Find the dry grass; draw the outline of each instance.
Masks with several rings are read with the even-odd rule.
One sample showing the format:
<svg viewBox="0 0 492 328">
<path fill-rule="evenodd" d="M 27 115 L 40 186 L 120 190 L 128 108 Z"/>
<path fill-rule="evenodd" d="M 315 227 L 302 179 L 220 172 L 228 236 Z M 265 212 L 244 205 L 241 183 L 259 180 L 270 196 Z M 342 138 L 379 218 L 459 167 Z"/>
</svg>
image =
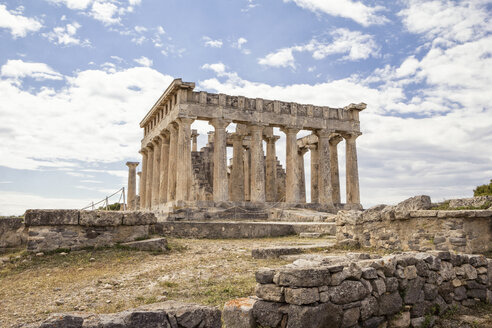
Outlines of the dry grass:
<svg viewBox="0 0 492 328">
<path fill-rule="evenodd" d="M 24 251 L 1 255 L 4 257 L 11 257 L 12 261 L 0 268 L 0 327 L 10 327 L 20 323 L 37 322 L 46 318 L 50 313 L 80 310 L 91 312 L 108 313 L 169 299 L 185 301 L 222 307 L 227 300 L 252 295 L 255 286 L 254 273 L 257 268 L 265 266 L 273 267 L 285 264 L 283 260 L 260 260 L 251 258 L 251 249 L 256 247 L 289 244 L 309 243 L 313 241 L 288 238 L 237 240 L 203 240 L 169 239 L 171 251 L 160 254 L 154 254 L 119 248 L 112 248 L 72 252 L 64 256 L 58 253 L 48 254 L 42 257 L 31 256 Z"/>
</svg>

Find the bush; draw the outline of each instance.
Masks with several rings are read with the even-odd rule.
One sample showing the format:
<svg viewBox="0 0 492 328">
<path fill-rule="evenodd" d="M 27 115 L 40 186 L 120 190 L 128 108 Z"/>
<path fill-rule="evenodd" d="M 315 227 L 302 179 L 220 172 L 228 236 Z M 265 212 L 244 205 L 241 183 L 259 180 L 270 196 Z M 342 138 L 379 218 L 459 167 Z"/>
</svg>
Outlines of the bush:
<svg viewBox="0 0 492 328">
<path fill-rule="evenodd" d="M 122 207 L 120 203 L 113 203 L 115 204 L 111 204 L 108 206 L 108 210 L 111 211 L 119 211 Z M 106 210 L 106 206 L 102 206 L 98 208 L 100 209 L 98 210 Z"/>
<path fill-rule="evenodd" d="M 481 196 L 492 195 L 492 179 L 491 179 L 489 184 L 487 185 L 483 185 L 479 186 L 478 185 L 476 189 L 474 189 L 474 196 Z"/>
</svg>

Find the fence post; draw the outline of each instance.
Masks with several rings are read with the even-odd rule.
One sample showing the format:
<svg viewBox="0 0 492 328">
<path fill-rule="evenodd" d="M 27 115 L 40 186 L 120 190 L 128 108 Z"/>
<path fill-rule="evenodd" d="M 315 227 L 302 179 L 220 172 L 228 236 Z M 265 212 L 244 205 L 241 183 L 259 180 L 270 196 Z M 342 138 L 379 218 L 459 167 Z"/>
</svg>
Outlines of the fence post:
<svg viewBox="0 0 492 328">
<path fill-rule="evenodd" d="M 109 207 L 108 197 L 106 195 L 106 211 L 108 211 Z"/>
<path fill-rule="evenodd" d="M 92 200 L 92 210 L 94 210 L 94 202 Z"/>
</svg>

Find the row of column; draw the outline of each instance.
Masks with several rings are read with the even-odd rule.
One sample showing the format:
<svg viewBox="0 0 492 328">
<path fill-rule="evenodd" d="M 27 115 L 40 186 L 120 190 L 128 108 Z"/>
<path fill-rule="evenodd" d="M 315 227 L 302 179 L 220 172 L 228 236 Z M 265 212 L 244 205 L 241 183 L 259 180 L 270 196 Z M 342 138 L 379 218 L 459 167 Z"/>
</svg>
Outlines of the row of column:
<svg viewBox="0 0 492 328">
<path fill-rule="evenodd" d="M 281 129 L 286 135 L 286 192 L 285 203 L 300 203 L 306 201 L 305 196 L 304 166 L 303 155 L 309 149 L 311 153 L 311 194 L 312 202 L 331 207 L 335 203 L 340 203 L 340 193 L 337 148 L 337 144 L 344 138 L 346 142 L 346 162 L 347 204 L 360 204 L 356 142 L 357 134 L 335 135 L 330 131 L 320 130 L 315 132 L 319 143 L 310 145 L 304 149 L 298 149 L 297 138 L 298 128 L 285 127 Z M 191 140 L 193 139 L 193 149 L 196 148 L 196 131 L 190 131 L 194 118 L 179 118 L 142 150 L 142 172 L 140 180 L 140 200 L 141 208 L 150 209 L 155 206 L 173 200 L 192 200 L 192 181 Z M 232 201 L 272 202 L 277 200 L 276 150 L 275 146 L 278 136 L 265 136 L 267 146 L 265 163 L 263 148 L 263 125 L 252 124 L 248 126 L 251 142 L 248 154 L 249 158 L 244 158 L 243 141 L 245 136 L 236 132 L 233 136 L 233 163 L 230 177 Z M 227 169 L 226 129 L 230 122 L 223 119 L 214 119 L 209 122 L 214 128 L 214 148 L 213 197 L 214 201 L 229 201 Z M 129 162 L 129 192 L 128 201 L 130 209 L 135 209 L 135 169 L 138 163 Z"/>
</svg>

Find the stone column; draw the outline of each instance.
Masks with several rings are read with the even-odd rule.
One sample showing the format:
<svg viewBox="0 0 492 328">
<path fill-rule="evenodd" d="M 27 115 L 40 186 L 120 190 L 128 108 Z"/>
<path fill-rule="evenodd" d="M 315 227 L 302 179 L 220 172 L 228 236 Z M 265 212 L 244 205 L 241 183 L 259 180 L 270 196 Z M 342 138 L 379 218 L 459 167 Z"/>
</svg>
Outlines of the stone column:
<svg viewBox="0 0 492 328">
<path fill-rule="evenodd" d="M 271 136 L 266 138 L 267 143 L 266 160 L 266 202 L 273 202 L 277 201 L 277 168 L 276 149 L 275 142 L 281 137 L 277 136 Z"/>
<path fill-rule="evenodd" d="M 250 170 L 250 150 L 251 149 L 248 148 L 244 149 L 244 197 L 245 201 L 249 201 L 251 200 L 250 195 L 250 189 L 251 191 L 250 184 L 251 175 Z"/>
<path fill-rule="evenodd" d="M 138 166 L 139 162 L 127 162 L 126 165 L 127 165 L 129 169 L 128 176 L 127 197 L 128 210 L 134 210 L 136 209 L 136 205 L 135 200 L 136 202 L 136 167 Z"/>
<path fill-rule="evenodd" d="M 168 128 L 170 136 L 169 152 L 168 163 L 168 184 L 167 197 L 167 201 L 171 201 L 176 200 L 176 174 L 177 146 L 178 132 L 175 123 L 171 123 Z"/>
<path fill-rule="evenodd" d="M 141 210 L 145 208 L 146 200 L 146 186 L 147 166 L 147 160 L 148 156 L 146 147 L 145 149 L 144 147 L 140 152 L 142 156 L 142 171 L 139 183 L 140 206 Z"/>
<path fill-rule="evenodd" d="M 339 171 L 337 146 L 339 142 L 341 142 L 343 138 L 340 135 L 336 134 L 331 136 L 329 143 L 330 143 L 330 157 L 331 161 L 330 163 L 332 190 L 332 199 L 334 204 L 341 204 L 340 186 Z"/>
<path fill-rule="evenodd" d="M 265 183 L 264 160 L 264 155 L 262 146 L 262 136 L 263 126 L 259 125 L 250 125 L 251 137 L 251 157 L 250 168 L 251 172 L 250 185 L 251 183 L 250 200 L 252 202 L 265 202 Z"/>
<path fill-rule="evenodd" d="M 177 169 L 176 188 L 176 200 L 191 200 L 192 175 L 191 152 L 191 125 L 195 119 L 192 118 L 178 118 L 179 129 L 178 133 L 177 154 L 177 164 L 176 171 Z"/>
<path fill-rule="evenodd" d="M 213 157 L 214 161 L 213 180 L 213 198 L 215 202 L 226 201 L 228 200 L 228 189 L 227 166 L 226 137 L 226 128 L 230 122 L 222 119 L 214 119 L 209 122 L 214 128 L 214 150 Z"/>
<path fill-rule="evenodd" d="M 145 208 L 147 209 L 151 209 L 153 196 L 152 195 L 153 173 L 154 151 L 152 147 L 152 143 L 147 147 L 148 149 L 147 163 L 146 182 L 146 189 L 145 204 Z"/>
<path fill-rule="evenodd" d="M 330 154 L 329 143 L 330 131 L 322 130 L 318 130 L 316 134 L 317 134 L 318 138 L 318 158 L 319 168 L 318 166 L 319 182 L 318 186 L 319 190 L 318 197 L 319 204 L 332 208 L 333 208 L 333 203 L 331 189 Z"/>
<path fill-rule="evenodd" d="M 233 145 L 233 160 L 232 167 L 230 185 L 231 183 L 231 201 L 244 201 L 245 196 L 244 185 L 244 159 L 243 140 L 244 136 L 240 134 L 236 133 L 232 135 Z"/>
<path fill-rule="evenodd" d="M 135 209 L 138 210 L 142 207 L 140 205 L 141 203 L 141 193 L 140 195 L 142 188 L 141 190 L 142 184 L 141 186 L 142 178 L 142 173 L 141 171 L 137 172 L 137 173 L 139 180 L 139 197 L 135 199 Z M 138 198 L 138 202 L 137 200 Z"/>
<path fill-rule="evenodd" d="M 159 189 L 159 204 L 163 204 L 167 202 L 168 177 L 169 152 L 169 136 L 166 134 L 160 134 L 161 142 L 161 157 L 160 166 Z"/>
<path fill-rule="evenodd" d="M 192 151 L 196 152 L 197 150 L 197 138 L 199 134 L 198 134 L 196 129 L 193 129 L 191 133 L 192 141 Z"/>
<path fill-rule="evenodd" d="M 153 158 L 153 168 L 152 191 L 152 207 L 156 208 L 159 204 L 160 182 L 160 177 L 161 155 L 161 142 L 160 137 L 156 137 L 152 142 L 154 151 Z"/>
<path fill-rule="evenodd" d="M 307 146 L 310 151 L 311 159 L 311 203 L 318 203 L 318 185 L 319 181 L 318 172 L 318 154 L 317 145 L 315 144 L 311 144 Z"/>
<path fill-rule="evenodd" d="M 298 151 L 298 163 L 299 169 L 298 167 L 299 177 L 299 190 L 300 196 L 299 196 L 301 204 L 302 203 L 306 203 L 306 185 L 305 176 L 304 159 L 304 155 L 307 151 L 309 149 L 305 148 L 300 148 Z"/>
<path fill-rule="evenodd" d="M 286 135 L 286 203 L 299 203 L 300 199 L 300 190 L 299 185 L 300 176 L 298 170 L 299 167 L 298 162 L 298 156 L 297 137 L 297 133 L 301 130 L 297 128 L 292 128 L 286 127 L 281 129 Z"/>
<path fill-rule="evenodd" d="M 359 189 L 358 166 L 357 157 L 356 142 L 356 138 L 361 134 L 355 133 L 345 134 L 343 136 L 346 141 L 346 199 L 347 197 L 346 203 L 351 204 L 360 205 L 360 193 Z"/>
</svg>

